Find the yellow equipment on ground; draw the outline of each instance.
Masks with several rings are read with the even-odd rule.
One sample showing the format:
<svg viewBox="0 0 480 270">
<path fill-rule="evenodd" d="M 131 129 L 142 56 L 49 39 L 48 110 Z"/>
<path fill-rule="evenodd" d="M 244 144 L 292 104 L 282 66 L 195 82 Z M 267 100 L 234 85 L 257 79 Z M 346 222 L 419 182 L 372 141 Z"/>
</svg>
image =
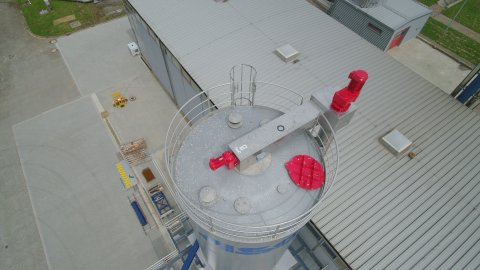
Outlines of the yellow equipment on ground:
<svg viewBox="0 0 480 270">
<path fill-rule="evenodd" d="M 122 108 L 127 105 L 128 101 L 128 99 L 120 92 L 122 91 L 114 91 L 116 92 L 112 93 L 113 101 L 113 106 L 116 108 Z"/>
<path fill-rule="evenodd" d="M 120 162 L 115 164 L 115 166 L 120 176 L 120 178 L 126 190 L 137 184 L 137 179 L 132 169 L 129 164 L 126 160 L 124 160 Z"/>
</svg>

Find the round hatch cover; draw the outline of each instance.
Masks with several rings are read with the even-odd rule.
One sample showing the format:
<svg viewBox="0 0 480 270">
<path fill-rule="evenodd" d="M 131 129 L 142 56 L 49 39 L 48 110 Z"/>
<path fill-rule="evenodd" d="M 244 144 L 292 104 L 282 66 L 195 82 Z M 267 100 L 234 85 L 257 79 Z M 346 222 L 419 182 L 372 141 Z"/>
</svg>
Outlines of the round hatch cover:
<svg viewBox="0 0 480 270">
<path fill-rule="evenodd" d="M 325 172 L 323 167 L 319 161 L 308 155 L 296 155 L 289 161 L 285 165 L 287 169 L 292 180 L 300 187 L 306 189 L 312 190 L 317 189 L 323 186 L 325 179 Z"/>
</svg>

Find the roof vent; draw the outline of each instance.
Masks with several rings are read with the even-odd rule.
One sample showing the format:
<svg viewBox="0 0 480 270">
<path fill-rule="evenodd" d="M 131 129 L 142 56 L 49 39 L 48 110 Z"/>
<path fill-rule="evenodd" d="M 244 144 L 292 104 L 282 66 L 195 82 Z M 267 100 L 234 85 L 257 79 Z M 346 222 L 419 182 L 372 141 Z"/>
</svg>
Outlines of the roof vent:
<svg viewBox="0 0 480 270">
<path fill-rule="evenodd" d="M 381 143 L 390 151 L 397 156 L 405 154 L 409 150 L 412 145 L 412 143 L 409 139 L 396 129 L 394 129 L 380 139 Z"/>
<path fill-rule="evenodd" d="M 277 56 L 281 58 L 284 62 L 288 63 L 293 61 L 297 59 L 299 55 L 299 52 L 289 44 L 286 44 L 276 49 L 274 52 Z"/>
</svg>

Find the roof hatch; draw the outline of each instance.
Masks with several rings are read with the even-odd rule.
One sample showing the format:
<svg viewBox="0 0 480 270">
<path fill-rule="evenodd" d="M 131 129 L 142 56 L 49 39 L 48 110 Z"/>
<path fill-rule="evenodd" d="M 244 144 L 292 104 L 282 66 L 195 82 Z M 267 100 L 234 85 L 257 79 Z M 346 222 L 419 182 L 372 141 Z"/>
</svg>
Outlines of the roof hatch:
<svg viewBox="0 0 480 270">
<path fill-rule="evenodd" d="M 405 154 L 411 147 L 412 146 L 412 142 L 404 135 L 401 132 L 396 129 L 394 129 L 381 138 L 380 141 L 387 149 L 397 156 Z"/>
<path fill-rule="evenodd" d="M 284 62 L 288 63 L 293 61 L 297 59 L 299 55 L 299 52 L 289 44 L 286 44 L 276 49 L 274 52 L 277 56 L 281 58 Z"/>
</svg>

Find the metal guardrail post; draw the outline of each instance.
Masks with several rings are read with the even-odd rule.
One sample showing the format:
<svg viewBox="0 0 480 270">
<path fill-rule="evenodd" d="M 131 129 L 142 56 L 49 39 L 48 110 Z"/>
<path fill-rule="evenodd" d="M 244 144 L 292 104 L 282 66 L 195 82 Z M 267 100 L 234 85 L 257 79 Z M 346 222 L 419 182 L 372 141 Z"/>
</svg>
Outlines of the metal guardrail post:
<svg viewBox="0 0 480 270">
<path fill-rule="evenodd" d="M 471 80 L 465 88 L 460 94 L 457 98 L 460 102 L 464 104 L 467 103 L 468 100 L 478 92 L 480 91 L 480 74 L 479 74 L 472 80 Z"/>
<path fill-rule="evenodd" d="M 451 94 L 452 97 L 457 97 L 457 96 L 464 88 L 472 79 L 475 75 L 475 74 L 479 73 L 480 69 L 480 64 L 478 64 L 462 81 L 454 90 Z"/>
</svg>

